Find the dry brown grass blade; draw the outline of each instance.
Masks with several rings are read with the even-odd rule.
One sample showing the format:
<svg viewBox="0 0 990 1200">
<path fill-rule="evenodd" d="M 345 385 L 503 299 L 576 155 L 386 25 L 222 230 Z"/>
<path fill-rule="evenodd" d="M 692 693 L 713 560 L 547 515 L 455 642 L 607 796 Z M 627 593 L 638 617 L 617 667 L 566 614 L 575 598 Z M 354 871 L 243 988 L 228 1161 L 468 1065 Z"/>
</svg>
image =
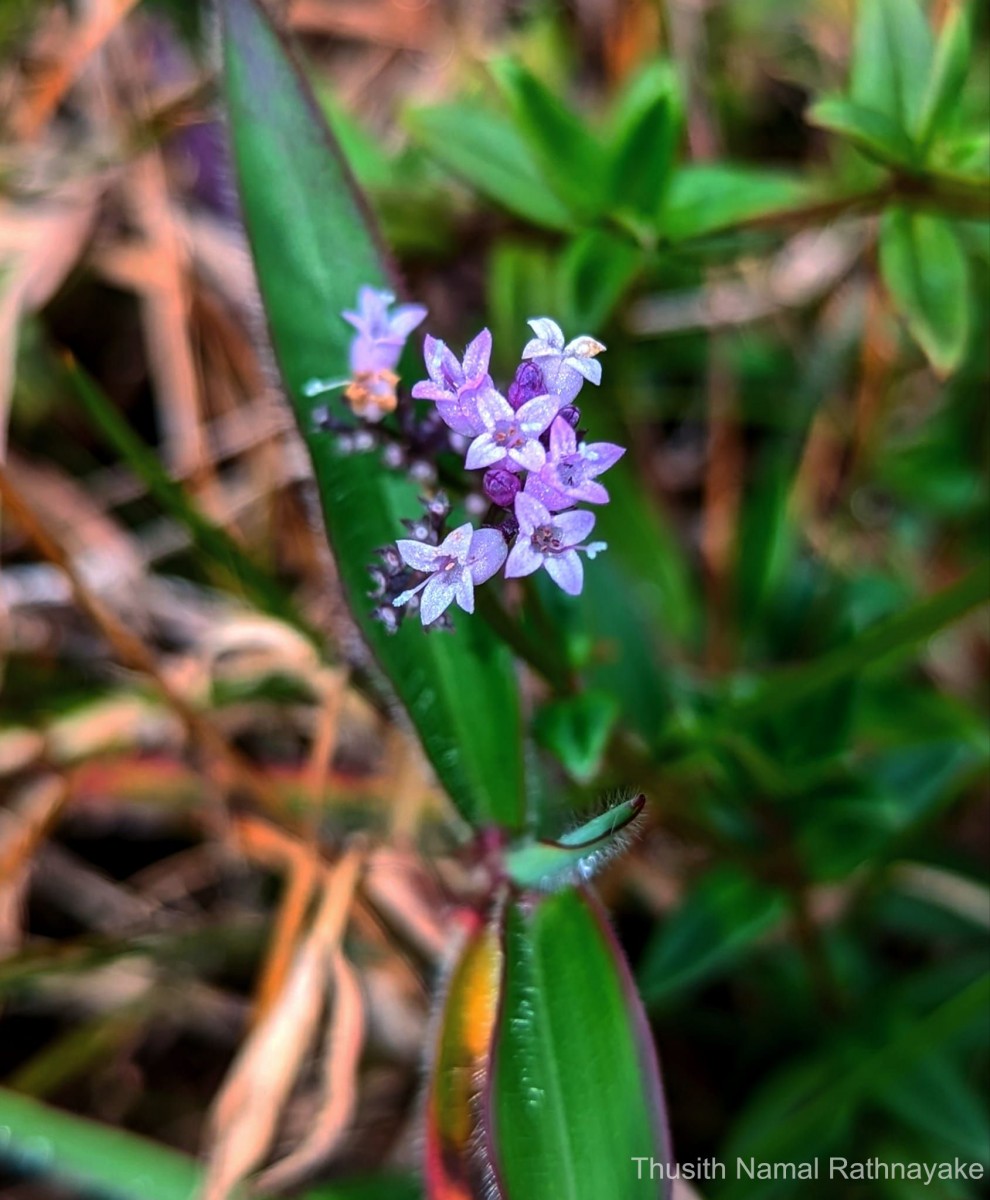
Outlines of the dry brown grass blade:
<svg viewBox="0 0 990 1200">
<path fill-rule="evenodd" d="M 87 6 L 87 16 L 74 31 L 74 36 L 64 39 L 64 52 L 37 76 L 12 124 L 13 132 L 22 139 L 33 139 L 45 128 L 67 91 L 71 87 L 88 60 L 104 43 L 135 5 L 138 0 L 95 0 Z"/>
<path fill-rule="evenodd" d="M 43 557 L 61 570 L 68 579 L 77 603 L 99 629 L 124 665 L 147 676 L 155 685 L 164 699 L 180 718 L 190 735 L 206 752 L 213 764 L 212 779 L 223 788 L 240 787 L 261 804 L 284 819 L 284 806 L 276 788 L 230 745 L 208 719 L 191 707 L 165 676 L 149 647 L 121 621 L 88 585 L 76 563 L 26 500 L 7 468 L 0 467 L 0 500 Z"/>
<path fill-rule="evenodd" d="M 354 845 L 342 856 L 326 883 L 312 929 L 299 948 L 278 1003 L 254 1029 L 242 1047 L 215 1102 L 211 1119 L 209 1162 L 199 1200 L 226 1200 L 234 1188 L 266 1157 L 276 1133 L 278 1121 L 305 1058 L 316 1037 L 334 961 L 349 915 L 364 860 L 364 848 Z"/>
<path fill-rule="evenodd" d="M 11 807 L 0 811 L 0 884 L 0 958 L 18 948 L 21 938 L 21 905 L 33 857 L 55 821 L 67 795 L 66 781 L 59 776 L 46 776 L 28 785 Z"/>
<path fill-rule="evenodd" d="M 312 854 L 300 854 L 290 865 L 287 881 L 275 919 L 267 953 L 256 990 L 253 1020 L 256 1027 L 261 1026 L 278 1005 L 285 992 L 293 959 L 319 873 L 316 855 Z"/>
<path fill-rule="evenodd" d="M 427 51 L 433 48 L 436 35 L 439 31 L 438 20 L 439 6 L 430 4 L 415 5 L 394 0 L 362 0 L 328 5 L 320 0 L 291 0 L 288 8 L 290 25 L 296 33 L 307 33 L 366 41 L 375 45 L 407 50 Z"/>
<path fill-rule="evenodd" d="M 320 1105 L 308 1124 L 308 1132 L 303 1140 L 292 1152 L 258 1177 L 255 1184 L 263 1192 L 284 1190 L 302 1182 L 329 1159 L 346 1131 L 356 1106 L 358 1069 L 366 1033 L 364 1000 L 357 973 L 339 950 L 334 956 L 333 967 L 334 990 L 331 1015 L 324 1050 Z"/>
<path fill-rule="evenodd" d="M 19 326 L 24 315 L 37 310 L 51 297 L 80 258 L 94 222 L 97 210 L 98 190 L 93 181 L 83 181 L 65 189 L 46 203 L 22 207 L 0 200 L 0 272 L 3 278 L 0 287 L 0 462 L 5 456 L 7 414 L 14 382 Z"/>
<path fill-rule="evenodd" d="M 386 849 L 377 851 L 370 859 L 363 889 L 366 897 L 391 928 L 401 934 L 402 938 L 429 961 L 438 962 L 446 951 L 449 939 L 449 934 L 438 914 L 439 904 L 431 906 L 414 880 L 412 865 L 407 857 Z"/>
<path fill-rule="evenodd" d="M 200 416 L 198 374 L 190 337 L 189 319 L 190 299 L 187 256 L 174 219 L 163 162 L 158 151 L 152 148 L 130 166 L 126 188 L 134 216 L 144 236 L 145 245 L 157 260 L 156 269 L 134 281 L 142 300 L 142 315 L 150 370 L 154 385 L 157 411 L 163 434 L 165 460 L 171 471 L 196 477 L 206 470 L 210 459 Z"/>
<path fill-rule="evenodd" d="M 272 1008 L 282 991 L 316 880 L 316 855 L 302 855 L 294 862 L 277 916 L 269 949 L 257 990 L 255 1020 L 260 1022 Z M 316 733 L 304 775 L 305 788 L 309 799 L 309 822 L 311 830 L 318 813 L 329 770 L 338 740 L 340 715 L 347 686 L 348 675 L 346 671 L 319 671 L 318 681 L 323 697 Z"/>
</svg>

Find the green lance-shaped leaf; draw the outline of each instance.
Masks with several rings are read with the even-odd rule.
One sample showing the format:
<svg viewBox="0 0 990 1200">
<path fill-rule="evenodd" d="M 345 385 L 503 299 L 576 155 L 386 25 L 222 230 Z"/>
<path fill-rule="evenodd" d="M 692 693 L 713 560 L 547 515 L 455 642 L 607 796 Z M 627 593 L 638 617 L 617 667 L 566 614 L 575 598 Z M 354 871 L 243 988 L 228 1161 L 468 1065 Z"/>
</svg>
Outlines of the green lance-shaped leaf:
<svg viewBox="0 0 990 1200">
<path fill-rule="evenodd" d="M 807 113 L 810 122 L 844 138 L 869 158 L 881 164 L 912 168 L 917 165 L 918 153 L 908 136 L 892 117 L 883 112 L 840 97 L 826 97 L 816 102 Z"/>
<path fill-rule="evenodd" d="M 944 218 L 896 207 L 884 213 L 879 244 L 881 273 L 890 295 L 912 334 L 939 374 L 949 374 L 959 366 L 966 348 L 969 329 L 968 271 L 964 252 L 954 228 Z"/>
<path fill-rule="evenodd" d="M 651 1159 L 662 1165 L 671 1161 L 655 1054 L 640 1003 L 620 951 L 595 900 L 585 892 L 566 890 L 534 902 L 530 897 L 508 905 L 504 919 L 504 973 L 489 1103 L 489 1146 L 504 1200 L 653 1200 L 670 1197 L 669 1183 L 650 1171 Z"/>
<path fill-rule="evenodd" d="M 589 221 L 600 215 L 608 203 L 609 165 L 605 150 L 580 117 L 576 114 L 523 65 L 510 58 L 501 58 L 491 63 L 491 70 L 520 133 L 528 143 L 540 165 L 547 184 L 578 220 Z"/>
<path fill-rule="evenodd" d="M 859 0 L 855 33 L 851 77 L 851 98 L 857 104 L 884 114 L 907 134 L 914 134 L 924 94 L 924 81 L 928 78 L 933 52 L 931 32 L 924 14 L 917 0 Z"/>
<path fill-rule="evenodd" d="M 367 566 L 376 548 L 401 536 L 400 518 L 417 513 L 417 489 L 409 479 L 386 471 L 376 453 L 341 455 L 331 437 L 314 429 L 315 400 L 304 395 L 304 385 L 313 378 L 346 376 L 350 333 L 339 312 L 353 305 L 360 285 L 390 286 L 390 271 L 369 217 L 327 126 L 283 43 L 257 0 L 221 0 L 225 101 L 242 210 L 276 358 L 314 465 L 325 521 L 347 599 L 363 633 L 413 721 L 426 752 L 451 798 L 469 821 L 518 828 L 522 822 L 522 761 L 518 699 L 510 656 L 479 618 L 458 615 L 454 635 L 426 634 L 411 620 L 391 639 L 369 613 Z"/>
<path fill-rule="evenodd" d="M 542 840 L 525 843 L 506 851 L 505 862 L 506 872 L 515 883 L 523 887 L 551 890 L 588 878 L 625 848 L 630 825 L 640 814 L 645 804 L 645 797 L 640 795 L 632 799 L 624 800 L 576 828 L 561 835 L 557 841 Z"/>
<path fill-rule="evenodd" d="M 970 23 L 972 10 L 968 6 L 959 5 L 948 13 L 938 39 L 934 61 L 923 100 L 919 121 L 918 139 L 923 149 L 927 150 L 934 138 L 951 129 L 960 107 L 959 100 L 970 66 L 972 43 Z"/>
<path fill-rule="evenodd" d="M 0 1088 L 0 1164 L 78 1188 L 83 1195 L 109 1200 L 194 1200 L 200 1193 L 204 1175 L 202 1164 L 189 1156 L 138 1135 L 44 1105 L 7 1088 Z M 414 1200 L 419 1193 L 414 1180 L 392 1174 L 345 1181 L 300 1192 L 298 1200 Z M 248 1200 L 248 1190 L 237 1188 L 228 1200 Z M 266 1200 L 255 1192 L 253 1200 Z"/>
<path fill-rule="evenodd" d="M 574 222 L 570 210 L 547 189 L 538 163 L 526 142 L 509 120 L 476 105 L 463 102 L 413 110 L 406 115 L 406 123 L 414 136 L 434 158 L 484 196 L 534 224 L 557 230 L 570 230 Z"/>
</svg>

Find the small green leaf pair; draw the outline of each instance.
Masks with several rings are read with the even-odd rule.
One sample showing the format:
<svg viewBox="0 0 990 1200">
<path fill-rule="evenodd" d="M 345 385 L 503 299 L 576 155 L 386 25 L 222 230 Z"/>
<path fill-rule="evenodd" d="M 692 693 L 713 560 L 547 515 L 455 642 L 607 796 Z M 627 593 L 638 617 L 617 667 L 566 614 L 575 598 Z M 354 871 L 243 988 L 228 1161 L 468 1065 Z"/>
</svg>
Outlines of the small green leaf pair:
<svg viewBox="0 0 990 1200">
<path fill-rule="evenodd" d="M 849 97 L 821 99 L 811 110 L 811 120 L 845 138 L 866 156 L 917 183 L 898 190 L 917 193 L 918 204 L 953 210 L 963 197 L 986 205 L 988 180 L 960 171 L 972 133 L 959 128 L 959 98 L 969 71 L 971 54 L 970 11 L 964 4 L 950 9 L 936 44 L 917 0 L 860 0 Z M 954 224 L 948 218 L 897 204 L 884 213 L 880 235 L 880 267 L 886 287 L 916 341 L 939 373 L 950 374 L 962 361 L 969 334 L 969 274 L 963 245 Z"/>
</svg>

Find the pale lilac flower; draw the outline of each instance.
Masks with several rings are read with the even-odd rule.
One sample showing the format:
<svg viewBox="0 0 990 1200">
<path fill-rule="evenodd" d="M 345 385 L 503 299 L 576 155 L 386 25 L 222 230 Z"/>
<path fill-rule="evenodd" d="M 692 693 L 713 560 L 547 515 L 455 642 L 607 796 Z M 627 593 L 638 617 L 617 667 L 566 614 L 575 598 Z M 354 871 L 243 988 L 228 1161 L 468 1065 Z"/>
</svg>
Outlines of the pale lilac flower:
<svg viewBox="0 0 990 1200">
<path fill-rule="evenodd" d="M 343 386 L 345 400 L 354 413 L 368 421 L 376 422 L 396 408 L 399 377 L 394 371 L 408 336 L 424 319 L 427 311 L 423 306 L 414 304 L 399 305 L 393 313 L 388 311 L 395 297 L 386 291 L 364 286 L 359 291 L 357 311 L 347 310 L 340 315 L 357 331 L 350 344 L 349 355 L 350 378 L 345 380 L 310 379 L 303 387 L 303 393 L 311 397 Z"/>
<path fill-rule="evenodd" d="M 594 528 L 595 515 L 583 509 L 553 514 L 535 497 L 524 492 L 516 496 L 515 511 L 519 526 L 516 542 L 506 561 L 505 574 L 507 578 L 526 576 L 543 567 L 562 590 L 571 595 L 579 595 L 583 585 L 583 566 L 578 551 L 584 551 L 591 558 L 608 547 L 602 542 L 578 545 Z"/>
<path fill-rule="evenodd" d="M 546 451 L 538 439 L 550 424 L 561 405 L 557 396 L 546 395 L 539 396 L 528 401 L 515 411 L 501 395 L 493 391 L 479 399 L 477 409 L 485 430 L 469 446 L 465 461 L 466 469 L 477 469 L 498 464 L 509 470 L 538 470 L 545 463 Z"/>
<path fill-rule="evenodd" d="M 497 572 L 505 560 L 507 551 L 504 539 L 497 530 L 485 528 L 474 530 L 470 523 L 466 523 L 449 534 L 439 546 L 404 539 L 396 541 L 396 548 L 403 561 L 415 570 L 429 573 L 429 577 L 417 586 L 402 593 L 393 600 L 393 606 L 403 605 L 421 591 L 420 618 L 424 626 L 433 623 L 455 601 L 466 613 L 474 612 L 474 587 L 484 582 Z"/>
<path fill-rule="evenodd" d="M 586 380 L 598 385 L 601 379 L 601 364 L 595 357 L 606 348 L 602 343 L 587 335 L 582 335 L 565 344 L 562 329 L 552 320 L 546 317 L 531 319 L 528 323 L 537 336 L 527 343 L 521 356 L 525 360 L 537 360 L 542 372 L 546 390 L 560 397 L 563 403 L 573 401 Z"/>
<path fill-rule="evenodd" d="M 580 501 L 597 504 L 607 503 L 609 498 L 606 490 L 595 478 L 614 465 L 625 452 L 625 448 L 611 443 L 578 443 L 576 433 L 564 417 L 558 415 L 551 425 L 549 453 L 546 463 L 540 471 L 529 476 L 526 483 L 526 490 L 553 512 L 567 508 Z"/>
<path fill-rule="evenodd" d="M 362 374 L 395 369 L 408 336 L 426 317 L 427 311 L 424 306 L 416 304 L 403 304 L 388 312 L 396 297 L 389 292 L 364 286 L 359 289 L 358 311 L 345 311 L 340 315 L 358 331 L 350 346 L 350 369 L 355 378 Z"/>
<path fill-rule="evenodd" d="M 481 433 L 485 427 L 478 413 L 479 398 L 495 389 L 488 371 L 492 342 L 490 331 L 483 329 L 466 348 L 463 361 L 459 362 L 443 341 L 427 335 L 424 342 L 424 358 L 430 380 L 416 383 L 412 390 L 413 397 L 432 400 L 445 423 L 457 433 L 472 437 Z"/>
</svg>

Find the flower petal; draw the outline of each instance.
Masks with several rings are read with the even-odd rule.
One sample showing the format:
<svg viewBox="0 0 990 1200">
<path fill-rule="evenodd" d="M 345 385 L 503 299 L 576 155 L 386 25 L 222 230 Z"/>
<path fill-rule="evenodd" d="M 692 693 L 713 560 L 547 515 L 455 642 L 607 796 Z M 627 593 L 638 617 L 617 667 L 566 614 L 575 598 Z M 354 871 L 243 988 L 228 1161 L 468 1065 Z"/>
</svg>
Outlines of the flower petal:
<svg viewBox="0 0 990 1200">
<path fill-rule="evenodd" d="M 450 393 L 440 385 L 428 380 L 415 383 L 411 391 L 412 398 L 430 400 L 436 402 L 443 400 L 450 400 Z"/>
<path fill-rule="evenodd" d="M 466 612 L 474 613 L 474 586 L 471 575 L 467 569 L 458 573 L 454 591 L 455 599 L 459 607 Z"/>
<path fill-rule="evenodd" d="M 607 490 L 600 484 L 592 480 L 586 480 L 585 482 L 570 489 L 573 499 L 595 504 L 604 504 L 609 503 L 609 496 Z"/>
<path fill-rule="evenodd" d="M 545 563 L 546 571 L 554 581 L 566 593 L 573 596 L 580 594 L 583 586 L 583 566 L 579 554 L 573 550 L 568 550 L 562 553 L 547 556 Z"/>
<path fill-rule="evenodd" d="M 447 536 L 437 549 L 438 556 L 442 556 L 455 558 L 462 566 L 466 561 L 469 551 L 474 530 L 470 523 L 466 522 L 451 532 Z"/>
<path fill-rule="evenodd" d="M 438 547 L 408 539 L 401 539 L 395 543 L 401 558 L 408 565 L 416 570 L 423 571 L 434 571 L 436 567 L 436 560 L 439 553 Z"/>
<path fill-rule="evenodd" d="M 484 391 L 478 398 L 477 409 L 485 428 L 492 431 L 499 420 L 511 421 L 515 413 L 504 397 L 493 388 Z"/>
<path fill-rule="evenodd" d="M 549 523 L 550 519 L 550 514 L 547 508 L 535 497 L 524 492 L 516 495 L 514 508 L 516 516 L 520 526 L 520 532 L 530 536 L 537 526 Z"/>
<path fill-rule="evenodd" d="M 428 334 L 424 337 L 423 356 L 428 374 L 435 384 L 442 386 L 442 369 L 443 359 L 446 347 L 443 341 Z"/>
<path fill-rule="evenodd" d="M 574 500 L 556 488 L 544 478 L 549 469 L 549 465 L 538 473 L 530 473 L 525 484 L 525 492 L 543 504 L 551 513 L 572 507 Z"/>
<path fill-rule="evenodd" d="M 544 556 L 534 549 L 529 537 L 517 541 L 506 560 L 505 571 L 506 578 L 522 577 L 533 573 L 544 563 Z"/>
<path fill-rule="evenodd" d="M 430 624 L 438 618 L 455 599 L 455 586 L 453 582 L 435 574 L 428 582 L 422 593 L 420 608 L 420 616 L 423 626 Z"/>
<path fill-rule="evenodd" d="M 528 471 L 538 471 L 544 464 L 546 460 L 546 451 L 539 441 L 533 439 L 525 442 L 520 446 L 512 448 L 508 452 L 509 459 Z"/>
<path fill-rule="evenodd" d="M 492 347 L 492 337 L 490 332 L 486 327 L 466 346 L 463 362 L 463 372 L 466 380 L 472 380 L 487 373 Z"/>
<path fill-rule="evenodd" d="M 405 304 L 397 307 L 389 319 L 389 329 L 391 336 L 400 338 L 404 341 L 414 329 L 420 325 L 427 315 L 427 310 L 424 306 L 416 304 Z"/>
<path fill-rule="evenodd" d="M 533 436 L 539 435 L 550 425 L 560 408 L 559 397 L 548 394 L 541 396 L 537 396 L 523 404 L 516 413 L 516 418 L 524 432 Z"/>
<path fill-rule="evenodd" d="M 591 531 L 595 524 L 595 514 L 585 510 L 561 513 L 554 517 L 553 524 L 561 531 L 562 541 L 565 546 L 574 546 L 581 542 Z"/>
<path fill-rule="evenodd" d="M 507 550 L 505 539 L 499 531 L 491 528 L 483 528 L 476 531 L 473 536 L 467 562 L 471 577 L 475 585 L 480 585 L 493 576 L 506 560 Z"/>
<path fill-rule="evenodd" d="M 559 325 L 550 318 L 543 317 L 531 319 L 527 322 L 538 339 L 545 341 L 549 346 L 558 350 L 562 350 L 564 346 L 564 335 Z"/>
<path fill-rule="evenodd" d="M 575 431 L 567 420 L 557 416 L 553 421 L 550 428 L 550 459 L 560 459 L 575 453 L 577 449 L 577 440 Z"/>
<path fill-rule="evenodd" d="M 584 382 L 582 374 L 573 368 L 561 358 L 551 358 L 541 364 L 545 386 L 549 392 L 559 397 L 561 404 L 571 403 L 579 393 Z"/>
<path fill-rule="evenodd" d="M 437 410 L 441 418 L 450 429 L 466 437 L 474 437 L 483 432 L 484 427 L 477 412 L 476 406 L 465 396 L 453 400 L 448 393 L 445 398 L 436 402 Z"/>
<path fill-rule="evenodd" d="M 613 443 L 602 442 L 583 445 L 581 449 L 582 457 L 594 467 L 590 473 L 596 476 L 613 466 L 626 452 L 625 448 Z"/>
<path fill-rule="evenodd" d="M 600 384 L 602 373 L 602 365 L 600 360 L 574 356 L 570 356 L 565 359 L 565 364 L 581 374 L 587 380 L 596 385 Z"/>
<path fill-rule="evenodd" d="M 494 443 L 491 432 L 485 432 L 474 439 L 468 449 L 465 461 L 465 467 L 470 470 L 484 468 L 502 460 L 505 456 L 505 448 Z"/>
</svg>

